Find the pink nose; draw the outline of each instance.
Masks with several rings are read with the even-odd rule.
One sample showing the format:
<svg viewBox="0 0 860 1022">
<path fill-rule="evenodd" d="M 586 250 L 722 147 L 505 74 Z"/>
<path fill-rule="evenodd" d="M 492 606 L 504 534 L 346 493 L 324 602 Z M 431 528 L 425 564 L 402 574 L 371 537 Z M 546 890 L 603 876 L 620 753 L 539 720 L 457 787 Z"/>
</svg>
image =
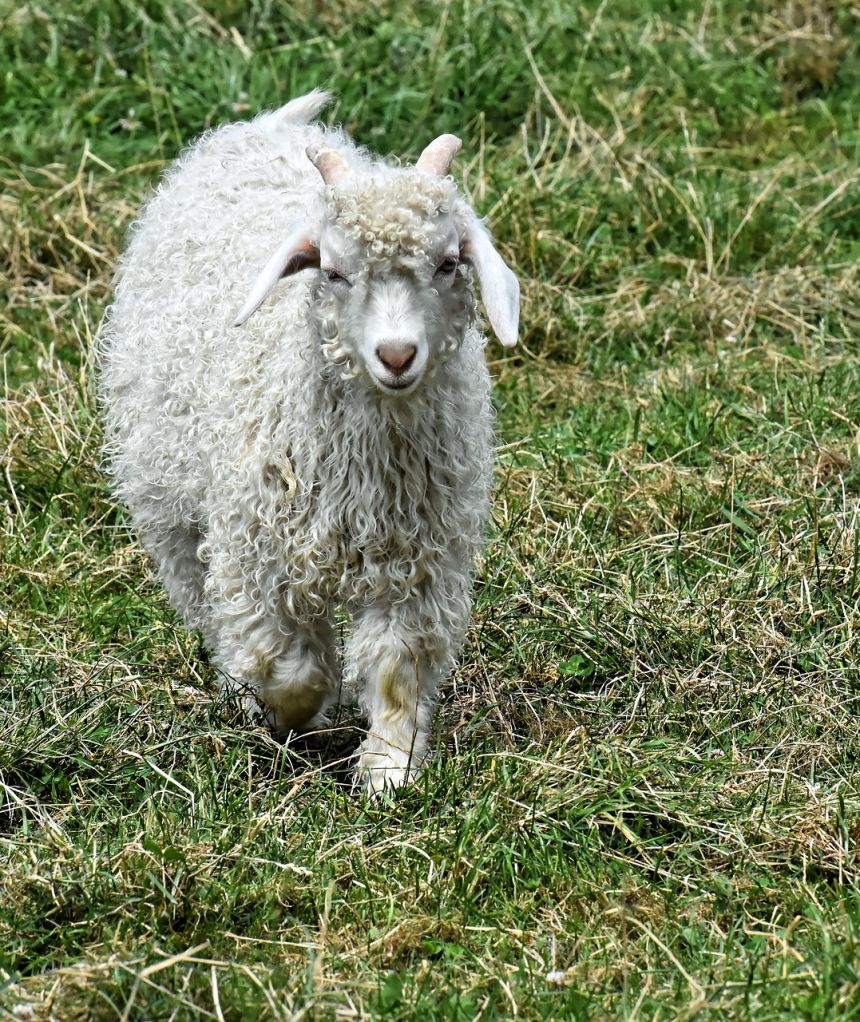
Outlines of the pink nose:
<svg viewBox="0 0 860 1022">
<path fill-rule="evenodd" d="M 416 353 L 416 346 L 411 344 L 391 343 L 378 346 L 376 350 L 376 355 L 385 367 L 396 377 L 402 375 L 413 361 Z"/>
</svg>

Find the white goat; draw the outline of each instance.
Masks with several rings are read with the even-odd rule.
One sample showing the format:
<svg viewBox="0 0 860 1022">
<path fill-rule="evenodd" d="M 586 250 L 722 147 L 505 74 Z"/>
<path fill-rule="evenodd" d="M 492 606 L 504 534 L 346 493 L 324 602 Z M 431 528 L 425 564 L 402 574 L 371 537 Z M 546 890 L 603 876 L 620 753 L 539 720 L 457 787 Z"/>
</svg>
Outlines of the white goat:
<svg viewBox="0 0 860 1022">
<path fill-rule="evenodd" d="M 520 288 L 447 173 L 461 142 L 447 134 L 429 144 L 414 167 L 394 167 L 358 148 L 343 132 L 308 123 L 330 99 L 317 90 L 272 113 L 206 133 L 172 166 L 135 225 L 117 275 L 116 296 L 102 331 L 101 391 L 107 426 L 107 468 L 145 547 L 153 557 L 171 602 L 189 627 L 199 628 L 227 685 L 249 693 L 277 731 L 314 727 L 339 690 L 340 670 L 332 617 L 339 606 L 352 616 L 344 653 L 347 682 L 362 683 L 361 702 L 371 724 L 359 755 L 358 776 L 373 791 L 405 782 L 424 760 L 435 692 L 461 646 L 470 613 L 470 572 L 488 521 L 494 425 L 483 337 L 476 327 L 469 266 L 476 271 L 490 322 L 504 345 L 516 343 Z"/>
</svg>

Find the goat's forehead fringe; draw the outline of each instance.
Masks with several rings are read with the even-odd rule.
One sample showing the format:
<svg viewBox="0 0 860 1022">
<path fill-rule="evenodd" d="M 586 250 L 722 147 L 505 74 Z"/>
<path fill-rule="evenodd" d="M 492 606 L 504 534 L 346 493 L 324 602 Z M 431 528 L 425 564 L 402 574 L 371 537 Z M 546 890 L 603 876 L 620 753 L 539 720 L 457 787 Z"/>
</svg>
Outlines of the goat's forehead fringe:
<svg viewBox="0 0 860 1022">
<path fill-rule="evenodd" d="M 446 177 L 437 179 L 423 173 L 406 171 L 385 177 L 361 181 L 326 190 L 326 214 L 330 221 L 353 236 L 373 254 L 381 256 L 399 254 L 425 257 L 437 238 L 440 218 L 450 214 L 459 228 L 464 228 L 469 209 L 458 193 L 455 183 Z"/>
</svg>

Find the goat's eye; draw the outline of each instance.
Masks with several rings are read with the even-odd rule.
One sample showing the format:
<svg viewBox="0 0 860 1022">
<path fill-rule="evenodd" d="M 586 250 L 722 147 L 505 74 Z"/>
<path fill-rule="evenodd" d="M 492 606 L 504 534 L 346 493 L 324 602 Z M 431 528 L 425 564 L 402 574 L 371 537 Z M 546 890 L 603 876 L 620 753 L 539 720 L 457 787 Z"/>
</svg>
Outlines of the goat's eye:
<svg viewBox="0 0 860 1022">
<path fill-rule="evenodd" d="M 446 257 L 439 265 L 436 270 L 436 275 L 447 276 L 454 272 L 458 264 L 456 257 Z"/>
<path fill-rule="evenodd" d="M 342 282 L 348 285 L 349 281 L 344 276 L 333 269 L 328 269 L 324 271 L 325 275 L 329 282 L 334 283 Z"/>
</svg>

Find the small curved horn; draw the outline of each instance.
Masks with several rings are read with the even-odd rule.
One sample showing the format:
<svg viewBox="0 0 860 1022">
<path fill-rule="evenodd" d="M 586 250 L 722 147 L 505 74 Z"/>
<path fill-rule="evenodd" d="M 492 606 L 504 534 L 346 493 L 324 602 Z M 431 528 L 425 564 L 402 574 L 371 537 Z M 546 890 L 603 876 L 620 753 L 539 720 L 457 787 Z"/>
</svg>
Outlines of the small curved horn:
<svg viewBox="0 0 860 1022">
<path fill-rule="evenodd" d="M 454 158 L 460 150 L 462 143 L 458 137 L 452 134 L 443 134 L 430 143 L 423 151 L 416 164 L 414 169 L 439 176 L 446 176 Z"/>
<path fill-rule="evenodd" d="M 333 186 L 339 184 L 351 174 L 351 168 L 341 154 L 334 150 L 326 147 L 319 143 L 314 143 L 307 147 L 306 154 L 317 169 L 326 185 Z"/>
</svg>

